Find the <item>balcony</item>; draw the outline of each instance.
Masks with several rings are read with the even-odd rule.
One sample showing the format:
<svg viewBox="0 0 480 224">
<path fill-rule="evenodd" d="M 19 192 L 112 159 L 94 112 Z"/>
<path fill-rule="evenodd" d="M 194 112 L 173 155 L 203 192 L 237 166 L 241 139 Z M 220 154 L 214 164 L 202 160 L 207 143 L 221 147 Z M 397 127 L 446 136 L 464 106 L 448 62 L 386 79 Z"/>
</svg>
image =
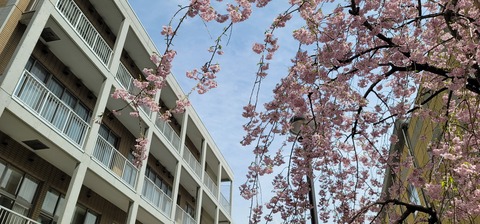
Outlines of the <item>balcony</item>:
<svg viewBox="0 0 480 224">
<path fill-rule="evenodd" d="M 156 119 L 156 126 L 162 133 L 165 137 L 172 145 L 177 151 L 179 154 L 180 150 L 180 138 L 171 126 L 166 122 L 161 119 Z"/>
<path fill-rule="evenodd" d="M 175 222 L 179 224 L 196 224 L 196 220 L 192 217 L 179 206 L 177 205 L 176 213 L 175 218 Z"/>
<path fill-rule="evenodd" d="M 193 155 L 190 151 L 186 145 L 184 150 L 183 157 L 183 158 L 187 163 L 192 170 L 194 171 L 197 176 L 197 177 L 201 178 L 202 169 L 200 164 Z"/>
<path fill-rule="evenodd" d="M 26 70 L 24 70 L 23 74 L 16 88 L 14 98 L 23 105 L 41 120 L 51 127 L 70 142 L 74 144 L 78 149 L 82 150 L 87 130 L 91 127 L 84 120 L 76 114 L 74 110 L 67 105 L 52 92 L 40 81 L 36 77 Z"/>
<path fill-rule="evenodd" d="M 221 193 L 220 196 L 221 197 L 220 202 L 221 205 L 228 214 L 231 215 L 231 206 L 229 200 L 227 200 L 225 196 Z"/>
<path fill-rule="evenodd" d="M 137 94 L 141 91 L 133 85 L 133 77 L 131 74 L 121 62 L 120 61 L 119 67 L 116 74 L 116 78 L 122 87 L 129 92 L 133 94 Z M 143 105 L 139 107 L 147 116 L 151 116 L 151 112 L 149 108 Z"/>
<path fill-rule="evenodd" d="M 4 207 L 0 205 L 0 223 L 17 224 L 40 224 L 40 223 L 35 221 L 20 214 Z"/>
<path fill-rule="evenodd" d="M 133 77 L 123 64 L 124 63 L 120 63 L 116 74 L 116 78 L 124 89 L 130 92 L 133 92 L 133 87 L 134 89 L 133 82 Z"/>
<path fill-rule="evenodd" d="M 156 185 L 148 178 L 146 176 L 142 192 L 143 198 L 166 215 L 168 217 L 169 217 L 171 212 L 172 206 L 172 199 L 166 194 Z"/>
<path fill-rule="evenodd" d="M 103 64 L 107 67 L 112 53 L 112 49 L 110 47 L 80 9 L 73 0 L 59 0 L 57 3 L 56 8 L 86 44 L 90 48 Z"/>
<path fill-rule="evenodd" d="M 207 173 L 205 173 L 203 182 L 204 182 L 205 185 L 214 196 L 216 199 L 218 196 L 218 187 L 215 183 Z"/>
<path fill-rule="evenodd" d="M 129 186 L 134 189 L 136 185 L 136 179 L 138 175 L 139 170 L 113 146 L 108 142 L 101 136 L 99 135 L 92 155 L 94 159 L 97 163 L 105 168 L 112 174 L 120 179 Z"/>
</svg>

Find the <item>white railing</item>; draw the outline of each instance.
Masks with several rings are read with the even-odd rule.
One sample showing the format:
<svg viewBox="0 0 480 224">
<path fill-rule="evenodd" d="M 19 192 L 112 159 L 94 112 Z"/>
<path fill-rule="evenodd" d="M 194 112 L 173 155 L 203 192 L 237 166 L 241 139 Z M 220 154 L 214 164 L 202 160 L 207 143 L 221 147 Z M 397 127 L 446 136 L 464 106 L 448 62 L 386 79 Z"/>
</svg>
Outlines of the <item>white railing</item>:
<svg viewBox="0 0 480 224">
<path fill-rule="evenodd" d="M 201 175 L 202 169 L 200 164 L 193 155 L 190 151 L 187 146 L 185 146 L 183 155 L 183 159 L 186 161 L 189 166 L 195 173 L 200 179 L 201 177 Z"/>
<path fill-rule="evenodd" d="M 95 54 L 102 62 L 106 66 L 107 66 L 111 56 L 112 50 L 106 42 L 101 36 L 95 28 L 90 22 L 73 0 L 58 0 L 56 7 L 57 9 L 70 24 L 78 34 Z"/>
<path fill-rule="evenodd" d="M 180 151 L 180 138 L 171 126 L 166 122 L 159 118 L 156 119 L 156 124 L 157 128 L 161 131 L 166 138 L 179 153 Z"/>
<path fill-rule="evenodd" d="M 29 218 L 16 212 L 6 208 L 0 205 L 0 223 L 11 224 L 40 224 L 40 223 Z"/>
<path fill-rule="evenodd" d="M 192 217 L 179 206 L 177 205 L 176 213 L 175 218 L 175 222 L 181 224 L 196 224 L 196 220 Z"/>
<path fill-rule="evenodd" d="M 172 199 L 166 194 L 156 185 L 152 182 L 149 178 L 145 177 L 145 181 L 143 187 L 142 195 L 144 196 L 144 199 L 153 205 L 158 209 L 163 212 L 166 216 L 170 216 L 171 211 L 172 207 Z"/>
<path fill-rule="evenodd" d="M 216 199 L 218 196 L 218 187 L 215 183 L 207 173 L 205 173 L 203 182 L 204 182 L 205 185 L 210 191 L 214 196 Z"/>
<path fill-rule="evenodd" d="M 136 184 L 136 179 L 138 175 L 138 169 L 126 158 L 101 136 L 99 135 L 92 155 L 97 162 L 108 170 L 113 174 L 118 177 L 124 182 L 130 186 L 134 188 Z"/>
<path fill-rule="evenodd" d="M 119 67 L 117 71 L 116 78 L 119 82 L 123 88 L 132 94 L 137 94 L 140 92 L 139 88 L 138 88 L 133 85 L 133 81 L 134 79 L 130 72 L 128 71 L 124 65 L 120 61 L 119 66 Z M 146 114 L 149 116 L 151 115 L 151 111 L 147 106 L 143 105 L 142 104 L 139 108 Z"/>
<path fill-rule="evenodd" d="M 231 214 L 231 205 L 230 203 L 222 193 L 220 193 L 220 202 L 221 206 L 225 209 L 228 214 Z"/>
<path fill-rule="evenodd" d="M 117 79 L 124 89 L 130 92 L 133 92 L 133 86 L 134 88 L 133 82 L 133 78 L 130 73 L 125 67 L 123 64 L 124 63 L 120 63 L 117 71 L 116 76 Z"/>
<path fill-rule="evenodd" d="M 26 70 L 24 70 L 23 75 L 18 84 L 15 91 L 15 98 L 17 99 L 25 105 L 36 115 L 42 118 L 41 120 L 54 127 L 54 129 L 71 142 L 81 149 L 85 139 L 86 133 L 90 126 L 67 105 L 45 86 L 43 82 L 39 81 L 36 77 Z"/>
</svg>

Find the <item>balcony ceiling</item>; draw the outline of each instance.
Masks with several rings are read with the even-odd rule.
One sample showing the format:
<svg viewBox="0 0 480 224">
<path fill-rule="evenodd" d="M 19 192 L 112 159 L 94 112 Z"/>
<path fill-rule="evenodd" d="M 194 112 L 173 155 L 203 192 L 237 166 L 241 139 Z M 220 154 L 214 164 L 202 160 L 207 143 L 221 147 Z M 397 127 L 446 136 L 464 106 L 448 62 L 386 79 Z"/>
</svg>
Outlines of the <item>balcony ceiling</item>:
<svg viewBox="0 0 480 224">
<path fill-rule="evenodd" d="M 185 169 L 190 169 L 185 166 L 184 168 L 183 166 L 182 172 L 180 176 L 180 182 L 183 187 L 187 190 L 189 194 L 195 198 L 197 197 L 197 189 L 198 185 L 192 177 Z"/>
<path fill-rule="evenodd" d="M 91 0 L 90 2 L 95 8 L 100 15 L 111 30 L 115 36 L 118 36 L 118 33 L 122 22 L 124 18 L 120 11 L 117 7 L 113 0 Z"/>
<path fill-rule="evenodd" d="M 97 60 L 96 58 L 90 59 L 87 56 L 84 52 L 82 52 L 78 45 L 70 39 L 63 29 L 62 29 L 54 19 L 50 18 L 47 23 L 45 27 L 51 28 L 56 35 L 60 38 L 60 40 L 48 42 L 44 44 L 48 46 L 49 50 L 53 52 L 56 57 L 60 59 L 81 82 L 91 91 L 97 96 L 101 86 L 105 77 L 101 74 L 99 70 L 96 66 L 91 60 Z M 84 51 L 90 51 L 87 47 Z M 102 62 L 98 61 L 99 65 Z"/>
<path fill-rule="evenodd" d="M 41 128 L 45 128 L 45 125 L 39 120 L 35 118 L 33 119 L 29 119 L 34 115 L 28 116 L 22 116 L 22 119 L 28 119 L 28 124 L 6 109 L 0 118 L 0 130 L 9 136 L 17 142 L 21 143 L 25 148 L 29 149 L 30 148 L 21 142 L 31 140 L 38 140 L 49 148 L 35 151 L 30 150 L 53 165 L 67 174 L 71 175 L 77 163 L 75 159 L 69 155 L 53 142 L 49 140 L 45 135 L 51 135 L 56 133 L 52 130 L 40 133 L 36 131 Z"/>
</svg>

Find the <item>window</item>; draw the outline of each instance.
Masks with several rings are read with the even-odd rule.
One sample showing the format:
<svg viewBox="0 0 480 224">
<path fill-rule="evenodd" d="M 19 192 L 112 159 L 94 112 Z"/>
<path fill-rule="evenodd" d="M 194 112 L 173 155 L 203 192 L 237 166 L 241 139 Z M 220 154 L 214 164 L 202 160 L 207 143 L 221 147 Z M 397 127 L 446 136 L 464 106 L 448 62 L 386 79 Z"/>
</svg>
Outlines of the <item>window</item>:
<svg viewBox="0 0 480 224">
<path fill-rule="evenodd" d="M 118 143 L 119 139 L 119 137 L 112 132 L 112 130 L 102 123 L 100 127 L 99 133 L 100 135 L 101 136 L 114 147 L 117 148 Z"/>
<path fill-rule="evenodd" d="M 410 183 L 408 186 L 408 191 L 409 199 L 412 204 L 421 205 L 421 203 L 419 195 L 417 189 Z"/>
<path fill-rule="evenodd" d="M 146 167 L 145 176 L 146 176 L 160 189 L 167 195 L 170 197 L 171 197 L 172 193 L 172 189 L 169 184 L 166 183 L 165 180 L 164 180 L 152 170 L 150 166 L 148 166 Z"/>
<path fill-rule="evenodd" d="M 71 92 L 63 85 L 40 63 L 35 58 L 31 57 L 25 66 L 25 70 L 29 71 L 29 76 L 22 77 L 22 83 L 16 91 L 16 96 L 19 98 L 31 108 L 37 112 L 50 123 L 68 136 L 77 143 L 82 144 L 86 129 L 84 122 L 88 123 L 91 117 L 91 111 Z M 71 116 L 73 112 L 77 116 Z M 47 89 L 52 93 L 48 93 Z"/>
<path fill-rule="evenodd" d="M 38 221 L 42 224 L 56 224 L 58 221 L 59 215 L 63 213 L 64 205 L 65 207 L 65 202 L 64 195 L 61 194 L 53 189 L 50 189 L 47 193 L 42 205 L 41 209 L 41 213 Z"/>
<path fill-rule="evenodd" d="M 73 215 L 71 224 L 97 224 L 99 220 L 99 215 L 90 210 L 83 206 L 79 205 L 77 205 L 75 211 Z"/>
<path fill-rule="evenodd" d="M 193 219 L 195 216 L 195 210 L 190 204 L 186 203 L 185 212 L 191 216 Z"/>
<path fill-rule="evenodd" d="M 124 180 L 132 186 L 134 186 L 136 178 L 137 173 L 135 168 L 132 163 L 126 163 L 124 169 L 124 171 L 122 175 L 122 179 Z M 134 157 L 132 153 L 129 153 L 127 156 L 127 160 L 129 161 L 133 161 Z"/>
<path fill-rule="evenodd" d="M 31 177 L 1 161 L 0 162 L 0 205 L 12 210 L 20 214 L 24 215 L 28 215 L 29 211 L 32 206 L 35 196 L 38 185 L 38 182 Z"/>
<path fill-rule="evenodd" d="M 106 125 L 102 124 L 101 125 L 99 130 L 99 134 L 103 138 L 98 138 L 97 142 L 94 156 L 103 164 L 110 169 L 113 164 L 111 164 L 113 159 L 113 152 L 114 154 L 112 147 L 116 148 L 118 144 L 119 139 Z M 105 141 L 109 143 L 110 144 L 106 144 Z"/>
<path fill-rule="evenodd" d="M 41 82 L 56 96 L 64 103 L 73 110 L 74 110 L 79 117 L 83 120 L 87 122 L 90 118 L 91 114 L 89 109 L 76 97 L 65 87 L 51 74 L 48 71 L 42 64 L 35 59 L 31 57 L 24 68 L 27 70 Z M 44 113 L 48 113 L 49 117 L 53 117 L 53 113 L 58 109 L 54 108 L 48 108 L 47 106 L 49 112 Z"/>
</svg>

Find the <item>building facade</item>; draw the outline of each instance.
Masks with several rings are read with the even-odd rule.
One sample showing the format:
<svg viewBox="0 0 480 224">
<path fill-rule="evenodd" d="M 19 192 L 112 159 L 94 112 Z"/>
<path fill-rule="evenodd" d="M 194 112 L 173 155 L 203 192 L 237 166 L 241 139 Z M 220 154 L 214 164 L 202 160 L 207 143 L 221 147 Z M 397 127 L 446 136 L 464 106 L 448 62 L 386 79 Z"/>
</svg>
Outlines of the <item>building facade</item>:
<svg viewBox="0 0 480 224">
<path fill-rule="evenodd" d="M 151 112 L 145 108 L 140 108 L 138 119 L 128 116 L 135 109 L 124 101 L 111 98 L 111 94 L 118 88 L 133 90 L 132 79 L 141 74 L 141 69 L 155 66 L 150 60 L 150 54 L 157 51 L 154 45 L 126 0 L 0 0 L 0 223 L 86 223 L 90 224 L 153 223 L 231 223 L 233 173 L 193 108 L 189 107 L 184 113 L 174 115 L 169 123 L 159 120 L 156 112 Z M 155 97 L 163 108 L 173 108 L 177 100 L 184 94 L 173 76 L 167 78 L 168 85 Z M 132 164 L 135 140 L 143 133 L 149 140 L 147 152 L 148 157 L 139 169 Z M 114 116 L 111 111 L 123 108 L 122 115 Z"/>
</svg>

